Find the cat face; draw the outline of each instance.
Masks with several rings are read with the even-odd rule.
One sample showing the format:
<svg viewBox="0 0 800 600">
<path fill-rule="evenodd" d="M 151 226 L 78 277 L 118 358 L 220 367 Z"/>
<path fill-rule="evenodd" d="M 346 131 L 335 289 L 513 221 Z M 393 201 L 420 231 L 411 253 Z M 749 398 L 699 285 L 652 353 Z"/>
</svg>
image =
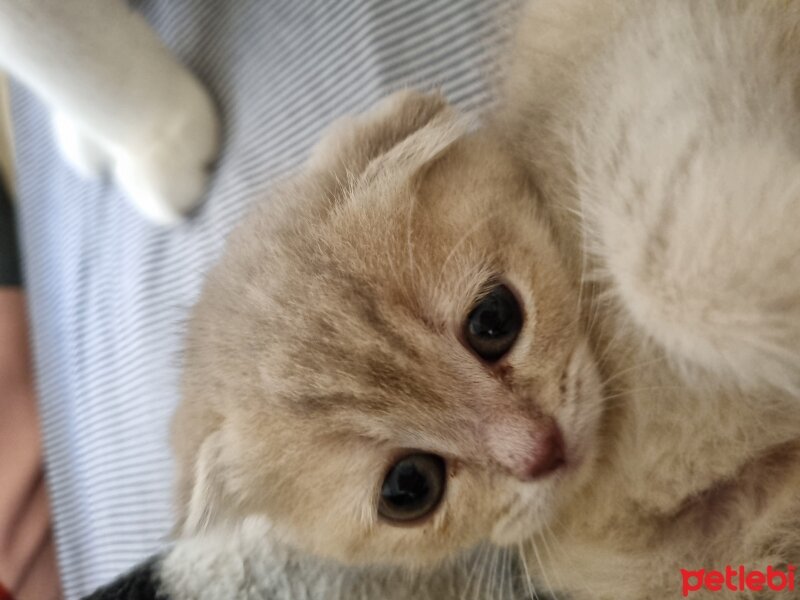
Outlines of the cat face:
<svg viewBox="0 0 800 600">
<path fill-rule="evenodd" d="M 526 539 L 553 516 L 591 469 L 600 395 L 596 367 L 578 323 L 578 298 L 565 273 L 545 222 L 537 216 L 535 193 L 505 148 L 488 134 L 464 134 L 451 110 L 437 97 L 405 93 L 393 97 L 365 117 L 337 124 L 319 145 L 304 173 L 277 191 L 269 206 L 251 216 L 231 239 L 226 255 L 210 276 L 191 321 L 185 372 L 184 400 L 174 420 L 184 527 L 188 531 L 249 514 L 267 514 L 282 539 L 304 550 L 350 563 L 383 563 L 424 566 L 487 541 L 505 546 Z"/>
</svg>

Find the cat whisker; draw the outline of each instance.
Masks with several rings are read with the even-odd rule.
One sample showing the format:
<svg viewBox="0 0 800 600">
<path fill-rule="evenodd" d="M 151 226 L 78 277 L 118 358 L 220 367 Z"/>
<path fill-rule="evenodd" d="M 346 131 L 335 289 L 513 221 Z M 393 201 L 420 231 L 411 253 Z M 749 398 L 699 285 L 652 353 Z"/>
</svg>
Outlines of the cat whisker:
<svg viewBox="0 0 800 600">
<path fill-rule="evenodd" d="M 497 593 L 492 597 L 499 599 L 506 600 L 506 581 L 508 577 L 508 555 L 507 548 L 503 547 L 499 552 L 498 567 L 498 572 L 495 581 L 495 586 Z"/>
<path fill-rule="evenodd" d="M 605 401 L 626 396 L 631 396 L 639 392 L 646 392 L 670 390 L 687 390 L 687 386 L 677 385 L 656 385 L 652 386 L 646 386 L 627 389 L 623 391 L 605 396 L 603 396 L 603 401 Z"/>
<path fill-rule="evenodd" d="M 553 531 L 552 527 L 549 523 L 545 523 L 546 532 L 542 532 L 543 537 L 546 535 L 550 535 L 552 541 L 559 553 L 559 557 L 566 559 L 571 564 L 570 575 L 573 576 L 577 573 L 582 573 L 576 560 L 575 562 L 574 557 L 565 551 L 558 537 Z M 585 576 L 581 575 L 579 579 L 579 584 L 587 591 L 588 597 L 594 596 L 592 588 L 587 584 Z M 556 519 L 557 523 L 561 523 L 561 519 Z M 565 583 L 561 580 L 562 585 Z"/>
<path fill-rule="evenodd" d="M 505 566 L 503 584 L 504 599 L 512 598 L 516 596 L 516 591 L 518 586 L 516 577 L 517 573 L 516 567 L 517 563 L 516 554 L 513 547 L 507 547 L 504 549 L 505 561 Z"/>
<path fill-rule="evenodd" d="M 496 548 L 493 554 L 491 564 L 488 575 L 486 588 L 487 590 L 486 599 L 497 598 L 490 592 L 496 587 L 497 579 L 496 573 L 500 558 L 501 550 Z"/>
<path fill-rule="evenodd" d="M 609 358 L 612 355 L 621 336 L 621 330 L 617 330 L 610 339 L 604 341 L 602 352 L 598 358 L 596 359 L 597 363 L 601 368 L 606 366 Z"/>
<path fill-rule="evenodd" d="M 518 558 L 512 547 L 508 547 L 506 550 L 506 554 L 508 559 L 508 579 L 509 597 L 513 597 L 517 596 L 519 576 L 518 575 Z"/>
<path fill-rule="evenodd" d="M 598 291 L 596 285 L 590 285 L 590 295 L 588 301 L 589 305 L 588 309 L 589 315 L 589 321 L 587 325 L 587 331 L 590 335 L 594 333 L 600 311 L 600 304 L 598 301 Z"/>
<path fill-rule="evenodd" d="M 527 557 L 525 552 L 523 543 L 518 541 L 517 545 L 521 561 L 530 600 L 540 600 L 538 595 L 536 592 L 527 564 Z"/>
<path fill-rule="evenodd" d="M 650 386 L 648 387 L 636 388 L 617 393 L 604 396 L 596 406 L 586 407 L 584 417 L 588 419 L 595 419 L 610 410 L 622 407 L 630 407 L 635 400 L 630 399 L 631 394 L 638 392 L 650 392 L 668 390 L 686 390 L 687 388 L 683 386 Z"/>
<path fill-rule="evenodd" d="M 560 557 L 568 561 L 573 568 L 570 569 L 570 573 L 572 577 L 575 573 L 581 573 L 581 570 L 574 557 L 565 551 L 558 537 L 554 532 L 549 522 L 545 522 L 544 525 L 546 530 L 541 533 L 544 540 L 549 535 L 553 544 L 558 552 Z M 579 583 L 587 592 L 589 597 L 593 596 L 592 591 L 586 581 L 585 576 L 581 575 L 579 579 Z M 548 552 L 552 559 L 552 553 L 548 544 Z M 564 581 L 560 580 L 561 585 L 564 586 Z"/>
<path fill-rule="evenodd" d="M 498 577 L 497 587 L 499 593 L 494 596 L 504 600 L 507 598 L 506 593 L 506 583 L 508 576 L 508 553 L 506 548 L 502 548 L 502 557 L 500 563 L 500 573 Z"/>
<path fill-rule="evenodd" d="M 469 573 L 461 596 L 461 600 L 464 600 L 471 589 L 472 582 L 478 569 L 478 565 L 481 561 L 486 551 L 487 547 L 485 545 L 480 548 L 480 550 L 475 557 L 469 557 L 475 560 L 465 560 L 465 566 L 469 571 Z"/>
<path fill-rule="evenodd" d="M 480 600 L 483 583 L 484 574 L 490 561 L 491 554 L 491 550 L 487 545 L 486 549 L 486 553 L 482 555 L 482 559 L 480 563 L 480 566 L 477 570 L 477 575 L 474 586 L 472 590 L 472 596 L 473 600 Z"/>
<path fill-rule="evenodd" d="M 488 572 L 488 576 L 486 581 L 485 598 L 494 600 L 495 597 L 492 593 L 496 587 L 497 579 L 497 570 L 499 563 L 501 552 L 501 548 L 494 547 L 494 551 L 492 555 L 492 560 Z"/>
<path fill-rule="evenodd" d="M 555 559 L 554 554 L 547 540 L 548 532 L 542 531 L 541 539 L 543 544 L 543 549 L 547 554 L 548 558 L 552 561 Z M 564 582 L 559 574 L 557 583 L 562 590 L 566 587 Z M 543 523 L 548 529 L 552 536 L 552 531 L 549 526 L 546 520 Z M 553 536 L 554 540 L 555 542 L 555 536 Z"/>
<path fill-rule="evenodd" d="M 651 386 L 635 388 L 628 390 L 603 396 L 597 406 L 593 407 L 587 408 L 586 416 L 591 416 L 602 413 L 609 408 L 621 405 L 630 405 L 630 396 L 638 392 L 649 392 L 669 390 L 684 390 L 689 389 L 684 386 L 673 386 L 666 385 L 662 386 Z M 592 410 L 596 412 L 589 412 Z"/>
<path fill-rule="evenodd" d="M 652 366 L 663 362 L 667 360 L 665 356 L 641 362 L 616 372 L 611 376 L 604 380 L 602 384 L 607 385 L 615 381 L 624 375 L 642 368 Z"/>
<path fill-rule="evenodd" d="M 548 589 L 550 594 L 554 600 L 559 600 L 551 583 L 545 571 L 543 562 L 542 561 L 536 545 L 533 539 L 530 544 L 532 548 L 546 586 Z"/>
</svg>

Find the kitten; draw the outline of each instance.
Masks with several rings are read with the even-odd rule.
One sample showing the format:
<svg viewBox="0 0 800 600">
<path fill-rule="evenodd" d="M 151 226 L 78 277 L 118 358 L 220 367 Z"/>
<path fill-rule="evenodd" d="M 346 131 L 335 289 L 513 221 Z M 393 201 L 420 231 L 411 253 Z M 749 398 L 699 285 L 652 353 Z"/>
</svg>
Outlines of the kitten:
<svg viewBox="0 0 800 600">
<path fill-rule="evenodd" d="M 230 530 L 251 514 L 270 519 L 270 543 L 319 560 L 416 572 L 444 569 L 482 544 L 515 549 L 532 578 L 575 599 L 645 600 L 681 597 L 681 571 L 744 564 L 749 569 L 800 561 L 800 414 L 797 346 L 800 320 L 797 178 L 800 3 L 535 0 L 525 6 L 508 60 L 498 111 L 486 126 L 472 133 L 439 96 L 401 92 L 362 117 L 337 123 L 319 144 L 303 172 L 283 186 L 239 228 L 205 286 L 190 322 L 182 401 L 174 422 L 183 534 Z"/>
<path fill-rule="evenodd" d="M 96 176 L 110 170 L 119 186 L 141 212 L 156 223 L 175 223 L 199 203 L 207 182 L 209 164 L 215 157 L 219 146 L 218 117 L 210 97 L 198 80 L 173 58 L 141 16 L 131 11 L 124 0 L 0 0 L 0 67 L 34 91 L 52 109 L 57 140 L 66 158 L 83 176 Z"/>
<path fill-rule="evenodd" d="M 229 251 L 209 277 L 191 323 L 186 356 L 184 398 L 174 420 L 185 533 L 226 526 L 249 514 L 268 514 L 275 540 L 305 553 L 350 564 L 423 569 L 448 558 L 479 560 L 463 556 L 491 534 L 495 541 L 512 541 L 526 522 L 535 522 L 554 507 L 553 495 L 580 480 L 579 453 L 588 453 L 598 407 L 578 407 L 576 385 L 592 391 L 599 385 L 576 319 L 557 310 L 566 300 L 575 310 L 578 298 L 558 269 L 559 258 L 547 242 L 548 232 L 536 219 L 529 183 L 497 140 L 481 136 L 464 138 L 462 123 L 440 97 L 400 92 L 365 116 L 337 123 L 316 148 L 305 172 L 276 191 L 270 208 L 254 215 L 231 237 Z M 519 293 L 542 289 L 536 321 L 550 348 L 528 367 L 503 376 L 525 378 L 543 401 L 557 404 L 563 383 L 571 399 L 559 411 L 576 462 L 573 477 L 544 473 L 559 470 L 563 443 L 549 406 L 538 407 L 505 392 L 504 382 L 486 374 L 486 366 L 461 341 L 460 319 L 495 276 L 513 269 L 521 269 Z M 492 240 L 463 235 L 466 230 L 492 237 L 477 224 L 519 242 L 487 255 Z M 378 506 L 385 477 L 397 462 L 398 491 Z M 532 267 L 530 252 L 542 252 L 553 267 L 547 272 Z M 403 503 L 403 478 L 416 479 L 419 489 Z M 515 203 L 515 214 L 486 202 L 487 195 Z M 564 381 L 548 376 L 567 365 Z M 463 203 L 463 211 L 453 212 L 453 202 Z M 488 584 L 475 580 L 463 589 Z M 429 172 L 443 161 L 450 167 Z"/>
</svg>

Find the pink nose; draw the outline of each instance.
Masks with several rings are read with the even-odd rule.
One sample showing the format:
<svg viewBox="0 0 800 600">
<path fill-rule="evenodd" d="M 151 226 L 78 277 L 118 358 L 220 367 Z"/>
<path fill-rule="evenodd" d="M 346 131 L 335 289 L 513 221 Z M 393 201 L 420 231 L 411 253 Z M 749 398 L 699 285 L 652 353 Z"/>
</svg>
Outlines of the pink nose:
<svg viewBox="0 0 800 600">
<path fill-rule="evenodd" d="M 566 463 L 563 439 L 557 423 L 553 419 L 543 418 L 532 420 L 519 417 L 518 418 L 489 423 L 487 430 L 489 451 L 496 462 L 517 478 L 524 481 L 534 480 L 555 471 Z"/>
<path fill-rule="evenodd" d="M 563 439 L 556 422 L 551 420 L 539 437 L 538 443 L 533 453 L 523 467 L 521 479 L 535 479 L 554 471 L 565 464 L 565 457 Z"/>
</svg>

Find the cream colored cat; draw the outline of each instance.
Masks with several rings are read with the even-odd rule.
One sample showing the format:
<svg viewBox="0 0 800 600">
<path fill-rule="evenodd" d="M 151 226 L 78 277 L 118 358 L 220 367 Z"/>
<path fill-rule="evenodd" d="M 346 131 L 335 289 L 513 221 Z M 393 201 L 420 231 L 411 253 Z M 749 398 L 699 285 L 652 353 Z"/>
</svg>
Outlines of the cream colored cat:
<svg viewBox="0 0 800 600">
<path fill-rule="evenodd" d="M 269 518 L 268 543 L 299 554 L 355 566 L 385 566 L 415 572 L 444 569 L 482 544 L 516 548 L 533 580 L 575 599 L 645 600 L 682 597 L 682 570 L 784 567 L 800 560 L 800 183 L 800 2 L 535 0 L 526 5 L 509 58 L 497 113 L 483 129 L 468 134 L 457 115 L 437 96 L 401 93 L 363 117 L 337 124 L 321 142 L 303 173 L 277 190 L 239 229 L 205 287 L 190 324 L 183 402 L 175 420 L 184 534 L 232 530 L 247 515 Z M 459 598 L 465 589 L 430 595 Z M 691 597 L 719 596 L 704 587 Z M 498 585 L 486 597 L 503 597 Z"/>
</svg>

